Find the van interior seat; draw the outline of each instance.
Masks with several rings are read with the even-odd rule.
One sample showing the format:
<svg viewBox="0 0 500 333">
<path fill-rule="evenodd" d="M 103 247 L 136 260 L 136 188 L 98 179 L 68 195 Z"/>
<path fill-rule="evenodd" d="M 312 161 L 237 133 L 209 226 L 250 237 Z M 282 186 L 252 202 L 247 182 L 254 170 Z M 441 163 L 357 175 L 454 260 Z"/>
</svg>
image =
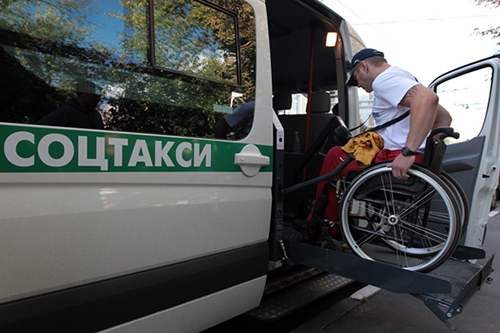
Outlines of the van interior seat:
<svg viewBox="0 0 500 333">
<path fill-rule="evenodd" d="M 311 105 L 311 115 L 314 114 L 322 114 L 330 112 L 331 101 L 330 96 L 327 92 L 321 91 L 315 91 L 317 92 L 313 92 L 312 96 Z"/>
<path fill-rule="evenodd" d="M 291 91 L 287 90 L 279 90 L 274 93 L 273 98 L 273 109 L 276 111 L 283 110 L 287 110 L 291 109 L 292 105 L 292 96 Z"/>
<path fill-rule="evenodd" d="M 310 147 L 319 134 L 323 129 L 330 119 L 332 118 L 333 114 L 331 111 L 331 100 L 330 96 L 327 92 L 319 91 L 314 93 L 313 94 L 311 104 L 310 128 L 309 133 L 309 141 L 308 143 Z"/>
<path fill-rule="evenodd" d="M 307 114 L 301 114 L 297 115 L 278 115 L 285 132 L 284 180 L 285 188 L 298 183 L 304 180 L 317 176 L 321 167 L 322 158 L 318 158 L 314 154 L 310 160 L 304 160 L 311 152 L 307 153 L 304 148 L 305 142 Z M 312 94 L 310 102 L 310 115 L 309 146 L 310 148 L 318 136 L 329 122 L 333 115 L 330 111 L 331 101 L 330 96 L 327 92 L 321 91 L 317 91 Z M 315 197 L 315 185 L 302 191 L 287 195 L 284 200 L 284 205 L 286 213 L 285 220 L 293 221 L 296 218 L 301 219 L 308 215 L 309 211 L 308 202 Z M 301 154 L 293 153 L 293 143 L 296 130 L 299 134 L 301 142 Z M 304 164 L 307 164 L 307 169 L 302 169 Z M 307 170 L 307 174 L 303 174 L 302 170 Z"/>
<path fill-rule="evenodd" d="M 310 114 L 310 127 L 308 144 L 310 146 L 333 115 L 330 108 L 331 104 L 330 95 L 324 91 L 317 91 L 312 94 Z M 301 152 L 305 151 L 304 147 L 305 142 L 307 114 L 300 114 L 298 115 L 279 115 L 278 117 L 285 131 L 285 152 L 293 152 L 293 143 L 295 132 L 298 131 L 301 144 Z M 291 108 L 291 99 L 289 108 L 281 108 L 277 110 L 287 110 Z M 273 106 L 275 103 L 273 98 L 273 100 Z"/>
</svg>

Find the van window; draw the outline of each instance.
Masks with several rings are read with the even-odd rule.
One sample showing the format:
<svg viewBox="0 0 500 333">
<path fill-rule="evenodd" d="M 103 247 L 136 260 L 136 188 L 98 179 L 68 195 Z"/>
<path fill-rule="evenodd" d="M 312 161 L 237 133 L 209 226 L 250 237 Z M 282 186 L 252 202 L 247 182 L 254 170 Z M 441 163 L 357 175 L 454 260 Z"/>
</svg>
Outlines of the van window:
<svg viewBox="0 0 500 333">
<path fill-rule="evenodd" d="M 303 93 L 295 93 L 291 94 L 292 100 L 291 108 L 287 110 L 276 110 L 278 113 L 278 115 L 303 115 L 307 114 L 307 110 L 308 98 L 307 94 Z M 336 90 L 326 91 L 330 96 L 330 104 L 332 108 L 336 105 L 338 104 L 338 91 Z M 328 111 L 321 110 L 320 113 L 332 113 L 332 109 Z M 312 113 L 319 112 L 316 110 L 312 110 Z"/>
<path fill-rule="evenodd" d="M 486 115 L 492 82 L 492 77 L 493 71 L 491 67 L 486 67 L 453 78 L 440 84 L 436 88 L 436 92 L 439 97 L 439 102 L 451 115 L 453 119 L 451 126 L 460 134 L 459 140 L 449 139 L 451 143 L 466 141 L 475 138 L 482 130 Z"/>
<path fill-rule="evenodd" d="M 0 115 L 0 122 L 35 124 L 59 107 L 76 98 L 83 91 L 100 96 L 96 106 L 107 130 L 201 137 L 213 137 L 213 127 L 217 120 L 231 111 L 231 94 L 238 93 L 240 103 L 254 99 L 255 83 L 255 28 L 252 8 L 242 0 L 228 2 L 220 0 L 209 2 L 167 0 L 163 1 L 93 1 L 69 2 L 55 0 L 39 1 L 11 1 L 0 9 L 0 72 L 2 76 L 0 95 L 3 111 Z M 154 19 L 149 19 L 150 11 L 149 3 L 154 4 L 152 10 Z"/>
<path fill-rule="evenodd" d="M 153 27 L 154 53 L 154 66 L 170 69 L 216 80 L 220 80 L 234 83 L 238 83 L 238 68 L 236 18 L 236 12 L 225 11 L 221 8 L 208 6 L 194 1 L 188 1 L 181 3 L 155 1 L 154 6 L 154 23 Z"/>
<path fill-rule="evenodd" d="M 374 100 L 374 92 L 368 93 L 363 89 L 358 87 L 357 90 L 358 94 L 359 110 L 359 124 L 354 124 L 357 126 L 361 126 L 360 129 L 362 131 L 369 127 L 373 127 L 376 126 L 375 121 L 373 117 L 371 117 Z"/>
</svg>

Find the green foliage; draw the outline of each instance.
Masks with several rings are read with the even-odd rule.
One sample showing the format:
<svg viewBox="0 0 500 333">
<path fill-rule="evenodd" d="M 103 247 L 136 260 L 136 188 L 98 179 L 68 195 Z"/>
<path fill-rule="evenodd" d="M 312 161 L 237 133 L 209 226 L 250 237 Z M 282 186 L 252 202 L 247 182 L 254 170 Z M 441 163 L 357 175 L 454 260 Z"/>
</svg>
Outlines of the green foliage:
<svg viewBox="0 0 500 333">
<path fill-rule="evenodd" d="M 255 26 L 251 7 L 243 2 L 219 0 L 214 2 L 238 14 L 242 84 L 238 87 L 222 81 L 222 73 L 237 74 L 235 65 L 236 43 L 234 31 L 225 14 L 197 2 L 178 0 L 155 0 L 155 13 L 156 53 L 164 62 L 161 66 L 170 70 L 157 69 L 152 65 L 149 35 L 149 9 L 147 0 L 117 0 L 122 10 L 109 10 L 103 14 L 116 26 L 123 28 L 106 32 L 116 34 L 114 38 L 105 39 L 98 32 L 99 24 L 91 20 L 103 9 L 103 3 L 93 0 L 27 0 L 13 1 L 1 0 L 0 5 L 0 73 L 3 79 L 0 88 L 0 100 L 3 106 L 0 121 L 19 122 L 36 121 L 71 97 L 76 81 L 82 77 L 100 84 L 108 94 L 103 103 L 105 127 L 112 130 L 203 137 L 211 137 L 214 124 L 223 114 L 213 111 L 215 105 L 229 105 L 232 90 L 244 93 L 248 100 L 253 99 L 255 71 Z M 192 50 L 208 50 L 212 47 L 211 51 L 197 53 Z M 180 71 L 193 75 L 187 76 Z M 200 25 L 208 29 L 199 29 Z"/>
<path fill-rule="evenodd" d="M 84 23 L 87 17 L 87 9 L 92 0 L 83 0 L 79 1 L 65 0 L 51 0 L 39 1 L 2 1 L 2 9 L 0 13 L 0 27 L 4 29 L 40 38 L 44 38 L 64 43 L 76 45 L 86 40 L 92 32 L 92 27 L 86 26 Z"/>
</svg>

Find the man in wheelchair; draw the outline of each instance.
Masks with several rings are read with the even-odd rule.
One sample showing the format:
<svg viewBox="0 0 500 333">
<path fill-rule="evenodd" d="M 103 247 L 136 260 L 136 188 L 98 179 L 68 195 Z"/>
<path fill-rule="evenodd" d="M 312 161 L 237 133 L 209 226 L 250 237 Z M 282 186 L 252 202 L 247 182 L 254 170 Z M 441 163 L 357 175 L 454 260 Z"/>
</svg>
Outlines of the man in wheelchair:
<svg viewBox="0 0 500 333">
<path fill-rule="evenodd" d="M 422 163 L 424 158 L 425 141 L 432 129 L 451 125 L 451 115 L 438 103 L 438 96 L 431 90 L 425 87 L 410 73 L 398 67 L 390 65 L 384 57 L 384 53 L 374 49 L 363 49 L 353 57 L 346 85 L 362 87 L 367 93 L 374 92 L 374 102 L 372 110 L 372 115 L 378 125 L 391 123 L 387 126 L 377 126 L 377 133 L 383 140 L 383 148 L 373 156 L 372 164 L 391 160 L 386 166 L 390 171 L 397 181 L 406 181 L 410 178 L 409 170 L 415 163 Z M 316 224 L 319 218 L 323 221 L 330 221 L 329 234 L 337 234 L 335 223 L 339 220 L 339 209 L 340 201 L 338 193 L 339 189 L 332 186 L 324 186 L 333 181 L 322 181 L 317 188 L 315 206 L 308 219 L 309 236 L 320 238 L 326 234 Z M 338 167 L 349 155 L 341 146 L 334 146 L 327 154 L 323 162 L 320 175 L 328 174 Z M 337 178 L 344 179 L 350 174 L 363 171 L 354 160 L 341 171 Z M 371 234 L 380 232 L 382 227 L 375 227 L 387 222 L 376 223 L 370 220 L 370 230 Z M 377 212 L 377 217 L 385 214 Z M 391 222 L 395 227 L 398 222 Z M 313 228 L 314 236 L 310 233 Z M 391 216 L 397 216 L 394 212 Z"/>
</svg>

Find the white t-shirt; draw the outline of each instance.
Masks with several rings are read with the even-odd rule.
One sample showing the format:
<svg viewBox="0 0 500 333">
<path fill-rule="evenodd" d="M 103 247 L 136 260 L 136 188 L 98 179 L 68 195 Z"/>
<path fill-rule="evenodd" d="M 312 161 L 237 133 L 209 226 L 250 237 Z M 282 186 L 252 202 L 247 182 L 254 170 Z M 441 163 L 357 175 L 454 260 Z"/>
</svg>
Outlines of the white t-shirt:
<svg viewBox="0 0 500 333">
<path fill-rule="evenodd" d="M 374 102 L 372 110 L 372 115 L 375 119 L 376 125 L 381 125 L 405 113 L 410 108 L 401 106 L 399 104 L 408 91 L 415 85 L 420 84 L 412 74 L 396 66 L 392 66 L 378 75 L 373 82 L 372 86 L 374 93 Z M 392 125 L 377 131 L 384 138 L 384 149 L 395 150 L 400 150 L 405 146 L 406 140 L 410 127 L 410 116 Z M 417 151 L 424 152 L 425 141 Z"/>
</svg>

